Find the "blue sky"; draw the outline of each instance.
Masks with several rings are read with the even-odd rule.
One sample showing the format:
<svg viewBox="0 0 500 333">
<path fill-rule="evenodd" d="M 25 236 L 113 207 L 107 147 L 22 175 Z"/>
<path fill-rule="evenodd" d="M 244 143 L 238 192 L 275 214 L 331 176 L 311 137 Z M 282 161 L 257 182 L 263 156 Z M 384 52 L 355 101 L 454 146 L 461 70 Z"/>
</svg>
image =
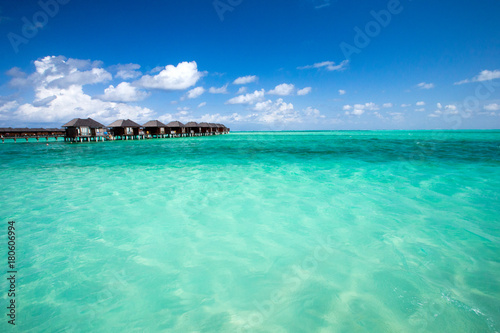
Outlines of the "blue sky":
<svg viewBox="0 0 500 333">
<path fill-rule="evenodd" d="M 143 123 L 151 119 L 220 122 L 236 130 L 415 129 L 431 129 L 500 128 L 500 3 L 496 1 L 442 1 L 408 0 L 370 1 L 310 0 L 267 1 L 253 0 L 113 1 L 49 0 L 33 1 L 0 1 L 0 126 L 59 126 L 75 117 L 91 117 L 106 124 L 120 118 L 129 118 Z"/>
</svg>

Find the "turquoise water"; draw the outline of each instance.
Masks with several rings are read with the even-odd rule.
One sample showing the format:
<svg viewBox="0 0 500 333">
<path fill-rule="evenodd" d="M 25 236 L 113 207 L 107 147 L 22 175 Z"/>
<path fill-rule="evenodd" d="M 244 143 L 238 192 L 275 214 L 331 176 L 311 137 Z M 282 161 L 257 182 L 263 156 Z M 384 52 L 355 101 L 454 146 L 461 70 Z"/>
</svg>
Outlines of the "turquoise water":
<svg viewBox="0 0 500 333">
<path fill-rule="evenodd" d="M 430 332 L 499 332 L 500 320 L 500 131 L 426 132 L 384 131 L 380 132 L 313 132 L 241 133 L 212 137 L 73 144 L 61 142 L 41 143 L 10 143 L 0 144 L 1 216 L 0 241 L 6 245 L 7 220 L 14 219 L 17 225 L 17 330 L 24 332 Z M 7 283 L 4 278 L 0 292 L 1 304 L 7 304 Z M 8 328 L 4 313 L 0 330 Z"/>
</svg>

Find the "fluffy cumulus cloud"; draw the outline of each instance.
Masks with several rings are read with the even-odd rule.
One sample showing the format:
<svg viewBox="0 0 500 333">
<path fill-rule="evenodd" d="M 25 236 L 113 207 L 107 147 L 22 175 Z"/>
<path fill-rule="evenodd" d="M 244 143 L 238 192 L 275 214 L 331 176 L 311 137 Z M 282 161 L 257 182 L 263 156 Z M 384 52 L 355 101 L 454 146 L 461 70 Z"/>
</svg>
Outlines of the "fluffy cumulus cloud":
<svg viewBox="0 0 500 333">
<path fill-rule="evenodd" d="M 338 91 L 339 95 L 345 95 L 346 93 L 346 91 L 341 89 L 339 90 Z"/>
<path fill-rule="evenodd" d="M 273 89 L 268 92 L 268 93 L 272 95 L 287 96 L 293 93 L 295 89 L 295 86 L 292 84 L 288 84 L 284 83 L 277 86 Z"/>
<path fill-rule="evenodd" d="M 198 107 L 199 108 L 206 106 L 207 103 L 205 102 L 203 102 L 199 104 Z"/>
<path fill-rule="evenodd" d="M 156 75 L 145 75 L 135 82 L 134 84 L 140 87 L 148 89 L 157 89 L 170 91 L 175 90 L 183 90 L 192 87 L 197 83 L 199 79 L 203 77 L 206 73 L 198 71 L 197 64 L 194 60 L 193 62 L 184 62 L 180 63 L 176 66 L 168 65 Z"/>
<path fill-rule="evenodd" d="M 218 88 L 214 87 L 209 88 L 209 93 L 216 94 L 226 94 L 228 93 L 227 89 L 228 85 L 227 84 L 223 86 Z"/>
<path fill-rule="evenodd" d="M 393 106 L 393 104 L 391 103 L 385 103 L 381 106 L 384 108 L 392 108 Z"/>
<path fill-rule="evenodd" d="M 306 87 L 297 91 L 297 95 L 300 96 L 308 95 L 312 90 L 312 87 Z"/>
<path fill-rule="evenodd" d="M 500 105 L 496 103 L 491 103 L 493 104 L 489 104 L 484 106 L 484 110 L 491 111 L 499 111 L 500 109 Z"/>
<path fill-rule="evenodd" d="M 132 118 L 139 121 L 149 118 L 154 112 L 150 109 L 137 106 L 132 106 L 122 102 L 110 101 L 93 98 L 82 90 L 84 85 L 103 83 L 111 79 L 111 74 L 102 68 L 102 62 L 93 61 L 51 56 L 34 61 L 35 72 L 24 78 L 18 76 L 12 79 L 23 79 L 34 90 L 35 98 L 33 102 L 20 105 L 12 112 L 11 119 L 18 119 L 25 123 L 34 122 L 65 122 L 76 117 L 91 117 L 105 123 L 121 118 Z M 126 99 L 133 100 L 144 97 L 145 93 L 136 90 L 128 85 L 110 86 L 103 96 L 114 97 L 111 99 L 122 100 Z M 16 84 L 22 83 L 18 80 Z"/>
<path fill-rule="evenodd" d="M 250 83 L 255 82 L 258 80 L 258 77 L 254 75 L 250 75 L 248 76 L 240 77 L 234 80 L 233 83 L 233 84 L 238 85 L 246 84 Z"/>
<path fill-rule="evenodd" d="M 344 110 L 346 115 L 351 115 L 360 116 L 366 112 L 364 111 L 376 111 L 380 109 L 381 108 L 374 103 L 372 102 L 369 103 L 361 104 L 354 104 L 353 106 L 349 105 L 344 105 L 343 110 Z"/>
<path fill-rule="evenodd" d="M 346 69 L 348 64 L 349 64 L 349 60 L 345 60 L 340 63 L 340 64 L 336 65 L 335 62 L 331 61 L 326 61 L 318 63 L 312 64 L 314 65 L 310 65 L 299 67 L 297 68 L 299 69 L 315 69 L 313 68 L 319 69 L 324 68 L 329 71 L 341 71 Z"/>
<path fill-rule="evenodd" d="M 111 85 L 104 90 L 104 95 L 98 96 L 98 98 L 105 101 L 124 102 L 131 102 L 143 100 L 145 98 L 150 94 L 140 90 L 127 82 L 122 82 L 115 87 Z"/>
<path fill-rule="evenodd" d="M 35 72 L 28 76 L 14 68 L 7 73 L 14 78 L 10 81 L 10 85 L 15 87 L 26 86 L 36 86 L 43 85 L 47 87 L 65 89 L 73 85 L 81 86 L 82 85 L 102 83 L 112 80 L 112 74 L 102 68 L 102 63 L 97 61 L 84 60 L 68 58 L 61 56 L 47 56 L 34 62 L 35 68 Z"/>
<path fill-rule="evenodd" d="M 263 100 L 265 93 L 263 88 L 262 90 L 258 91 L 257 90 L 252 93 L 244 94 L 246 95 L 240 95 L 233 98 L 232 98 L 225 103 L 228 104 L 254 104 L 259 101 Z"/>
<path fill-rule="evenodd" d="M 192 99 L 194 99 L 202 95 L 205 91 L 206 90 L 202 87 L 197 87 L 195 88 L 190 90 L 186 93 L 185 98 Z"/>
<path fill-rule="evenodd" d="M 286 103 L 280 98 L 274 102 L 270 100 L 256 104 L 254 109 L 260 113 L 253 115 L 256 121 L 264 123 L 287 122 L 295 122 L 299 121 L 300 116 L 298 112 L 294 110 L 294 107 L 292 103 Z"/>
<path fill-rule="evenodd" d="M 459 85 L 472 82 L 478 82 L 489 81 L 500 78 L 500 70 L 492 70 L 494 71 L 486 70 L 482 70 L 478 75 L 471 79 L 467 79 L 457 82 L 453 83 L 456 85 Z"/>
<path fill-rule="evenodd" d="M 416 103 L 416 106 L 425 106 L 426 103 L 424 101 L 420 101 Z"/>
<path fill-rule="evenodd" d="M 238 95 L 243 94 L 247 92 L 247 87 L 240 87 L 237 92 L 236 94 Z"/>
<path fill-rule="evenodd" d="M 435 87 L 434 83 L 430 83 L 422 82 L 418 84 L 417 83 L 417 87 L 421 89 L 431 89 Z"/>
</svg>

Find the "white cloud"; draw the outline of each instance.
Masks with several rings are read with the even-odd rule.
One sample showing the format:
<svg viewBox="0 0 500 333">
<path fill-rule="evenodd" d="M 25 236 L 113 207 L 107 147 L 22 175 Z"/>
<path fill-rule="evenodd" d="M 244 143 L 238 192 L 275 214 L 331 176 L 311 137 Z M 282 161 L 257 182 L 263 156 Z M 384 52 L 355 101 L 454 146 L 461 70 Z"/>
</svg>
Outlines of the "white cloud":
<svg viewBox="0 0 500 333">
<path fill-rule="evenodd" d="M 345 95 L 346 93 L 346 91 L 341 89 L 339 90 L 338 91 L 339 95 Z"/>
<path fill-rule="evenodd" d="M 18 102 L 14 100 L 15 101 L 11 101 L 7 102 L 0 106 L 0 113 L 7 112 L 15 109 L 19 106 Z"/>
<path fill-rule="evenodd" d="M 155 113 L 151 109 L 126 104 L 95 99 L 83 92 L 83 85 L 105 82 L 111 79 L 111 74 L 100 67 L 102 63 L 98 61 L 91 62 L 90 60 L 68 59 L 62 56 L 48 56 L 34 62 L 35 72 L 28 76 L 27 81 L 34 90 L 35 97 L 33 102 L 20 105 L 11 115 L 11 119 L 19 119 L 26 123 L 33 122 L 65 122 L 76 117 L 86 118 L 91 117 L 106 124 L 120 118 L 131 118 L 137 121 L 142 121 L 147 119 Z M 127 92 L 131 92 L 126 85 L 118 86 L 108 90 L 108 94 L 123 95 Z"/>
<path fill-rule="evenodd" d="M 428 117 L 432 117 L 434 118 L 439 117 L 446 114 L 449 115 L 459 114 L 459 111 L 456 105 L 447 105 L 443 107 L 441 104 L 442 103 L 437 103 L 437 105 L 438 109 L 433 112 L 434 113 L 428 114 Z"/>
<path fill-rule="evenodd" d="M 478 75 L 471 79 L 467 79 L 457 82 L 453 83 L 456 85 L 459 85 L 472 82 L 477 82 L 488 81 L 500 78 L 500 70 L 492 70 L 494 71 L 486 70 L 482 70 Z"/>
<path fill-rule="evenodd" d="M 262 123 L 278 123 L 301 122 L 301 117 L 299 113 L 295 110 L 293 104 L 284 102 L 281 98 L 273 102 L 269 100 L 265 102 L 256 104 L 254 109 L 260 113 L 252 116 L 253 120 Z"/>
<path fill-rule="evenodd" d="M 133 86 L 127 82 L 122 82 L 115 87 L 111 85 L 104 90 L 104 95 L 98 96 L 96 97 L 104 101 L 125 102 L 132 102 L 142 100 L 148 96 L 148 93 L 140 90 Z"/>
<path fill-rule="evenodd" d="M 193 86 L 197 83 L 199 79 L 206 74 L 198 71 L 196 61 L 184 62 L 180 63 L 176 66 L 168 65 L 155 76 L 147 75 L 142 76 L 135 84 L 141 87 L 148 89 L 173 90 L 183 90 Z"/>
<path fill-rule="evenodd" d="M 423 101 L 420 101 L 416 103 L 416 106 L 424 106 L 427 104 Z"/>
<path fill-rule="evenodd" d="M 305 87 L 305 88 L 298 90 L 297 93 L 298 96 L 303 96 L 308 94 L 312 91 L 312 87 Z"/>
<path fill-rule="evenodd" d="M 321 114 L 321 113 L 318 109 L 311 107 L 307 107 L 307 108 L 303 110 L 304 115 L 309 118 L 325 118 L 325 116 Z"/>
<path fill-rule="evenodd" d="M 237 93 L 238 94 L 243 94 L 247 92 L 247 87 L 240 87 Z"/>
<path fill-rule="evenodd" d="M 302 66 L 304 67 L 299 67 L 296 69 L 304 69 L 321 68 L 325 68 L 329 71 L 341 71 L 345 69 L 349 63 L 349 60 L 343 60 L 339 65 L 335 65 L 335 62 L 331 61 L 323 61 L 325 62 L 316 63 L 312 65 Z"/>
<path fill-rule="evenodd" d="M 223 86 L 218 88 L 214 87 L 212 87 L 209 89 L 209 93 L 216 94 L 226 94 L 228 93 L 227 89 L 228 85 L 227 84 Z"/>
<path fill-rule="evenodd" d="M 355 104 L 354 106 L 348 105 L 344 105 L 343 110 L 344 110 L 346 115 L 353 115 L 360 116 L 366 111 L 376 111 L 380 109 L 375 103 L 371 102 L 370 103 L 360 104 Z"/>
<path fill-rule="evenodd" d="M 254 75 L 250 75 L 248 76 L 240 77 L 234 80 L 233 84 L 239 85 L 244 84 L 253 83 L 251 82 L 256 82 L 258 79 L 258 77 Z"/>
<path fill-rule="evenodd" d="M 364 109 L 354 109 L 350 114 L 358 116 L 362 115 L 365 112 Z"/>
<path fill-rule="evenodd" d="M 202 87 L 196 87 L 196 88 L 189 90 L 186 94 L 186 98 L 190 99 L 194 99 L 202 95 L 205 91 L 206 90 Z"/>
<path fill-rule="evenodd" d="M 500 105 L 496 103 L 492 103 L 492 104 L 485 105 L 484 108 L 485 110 L 492 111 L 496 111 L 500 110 Z"/>
<path fill-rule="evenodd" d="M 422 82 L 417 85 L 420 89 L 431 89 L 435 87 L 434 83 L 430 83 Z"/>
<path fill-rule="evenodd" d="M 421 112 L 425 111 L 425 108 L 418 108 L 414 110 L 417 112 Z"/>
<path fill-rule="evenodd" d="M 384 108 L 392 108 L 393 106 L 393 104 L 391 103 L 385 103 L 381 106 Z"/>
<path fill-rule="evenodd" d="M 232 123 L 255 123 L 270 126 L 269 129 L 282 129 L 289 124 L 306 123 L 316 123 L 319 121 L 324 121 L 325 116 L 317 109 L 309 107 L 301 111 L 295 110 L 293 104 L 285 102 L 280 98 L 275 101 L 269 100 L 255 104 L 251 113 L 244 115 L 238 113 L 234 113 L 226 115 L 216 114 L 206 114 L 199 117 L 194 116 L 188 109 L 178 108 L 177 113 L 173 114 L 165 114 L 157 118 L 161 121 L 168 122 L 174 120 L 178 120 L 182 122 L 192 121 L 201 122 L 205 122 L 222 123 L 228 125 Z"/>
<path fill-rule="evenodd" d="M 401 104 L 402 109 L 403 108 L 406 108 L 411 106 L 411 104 Z"/>
<path fill-rule="evenodd" d="M 43 100 L 50 97 L 51 101 L 42 106 L 36 106 L 35 103 L 31 104 L 27 103 L 20 106 L 15 113 L 16 116 L 26 122 L 65 122 L 73 118 L 78 117 L 85 118 L 90 117 L 108 124 L 116 119 L 129 118 L 139 121 L 147 120 L 154 113 L 150 109 L 137 106 L 131 106 L 124 103 L 108 102 L 97 99 L 93 99 L 88 95 L 84 93 L 81 86 L 71 85 L 68 89 L 53 88 L 49 88 L 41 86 L 35 88 L 37 100 Z"/>
<path fill-rule="evenodd" d="M 277 86 L 272 90 L 271 89 L 268 93 L 272 95 L 288 96 L 288 95 L 292 94 L 295 89 L 295 86 L 292 84 L 288 84 L 284 83 Z"/>
<path fill-rule="evenodd" d="M 252 93 L 237 96 L 227 101 L 226 104 L 254 104 L 259 101 L 263 99 L 265 93 L 263 89 L 259 91 L 255 91 Z"/>
<path fill-rule="evenodd" d="M 49 87 L 60 88 L 67 88 L 72 85 L 83 85 L 101 83 L 108 81 L 112 79 L 112 75 L 104 69 L 100 67 L 103 63 L 95 61 L 75 59 L 62 56 L 47 56 L 34 62 L 36 71 L 26 78 L 19 77 L 15 77 L 10 84 L 16 86 L 30 86 L 41 84 Z"/>
<path fill-rule="evenodd" d="M 205 102 L 203 102 L 199 104 L 198 107 L 199 108 L 206 106 L 208 104 Z"/>
<path fill-rule="evenodd" d="M 119 65 L 111 66 L 110 69 L 116 71 L 115 77 L 120 78 L 126 80 L 130 79 L 134 79 L 142 75 L 141 71 L 137 71 L 141 66 L 137 64 L 129 63 L 131 64 Z"/>
</svg>

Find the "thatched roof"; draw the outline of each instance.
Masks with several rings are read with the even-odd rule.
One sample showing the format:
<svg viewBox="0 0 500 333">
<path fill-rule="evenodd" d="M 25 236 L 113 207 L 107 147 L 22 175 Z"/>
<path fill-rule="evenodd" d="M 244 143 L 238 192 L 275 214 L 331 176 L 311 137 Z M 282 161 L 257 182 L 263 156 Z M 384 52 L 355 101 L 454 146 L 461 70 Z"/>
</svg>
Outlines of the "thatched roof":
<svg viewBox="0 0 500 333">
<path fill-rule="evenodd" d="M 165 126 L 170 127 L 185 127 L 185 125 L 178 121 L 173 121 L 169 123 Z"/>
<path fill-rule="evenodd" d="M 129 119 L 125 120 L 121 119 L 119 120 L 117 120 L 108 126 L 109 127 L 128 127 L 139 128 L 142 126 Z"/>
<path fill-rule="evenodd" d="M 144 124 L 143 127 L 151 127 L 149 128 L 156 127 L 166 127 L 166 125 L 161 122 L 157 120 L 151 120 Z"/>
<path fill-rule="evenodd" d="M 198 124 L 200 128 L 201 127 L 211 127 L 208 123 L 204 122 L 202 122 Z"/>
<path fill-rule="evenodd" d="M 87 119 L 75 118 L 70 121 L 61 127 L 84 127 L 97 128 L 101 128 L 105 127 L 105 126 L 98 122 L 90 118 Z"/>
<path fill-rule="evenodd" d="M 185 124 L 185 127 L 199 127 L 199 124 L 195 122 L 187 122 L 189 123 Z"/>
</svg>

